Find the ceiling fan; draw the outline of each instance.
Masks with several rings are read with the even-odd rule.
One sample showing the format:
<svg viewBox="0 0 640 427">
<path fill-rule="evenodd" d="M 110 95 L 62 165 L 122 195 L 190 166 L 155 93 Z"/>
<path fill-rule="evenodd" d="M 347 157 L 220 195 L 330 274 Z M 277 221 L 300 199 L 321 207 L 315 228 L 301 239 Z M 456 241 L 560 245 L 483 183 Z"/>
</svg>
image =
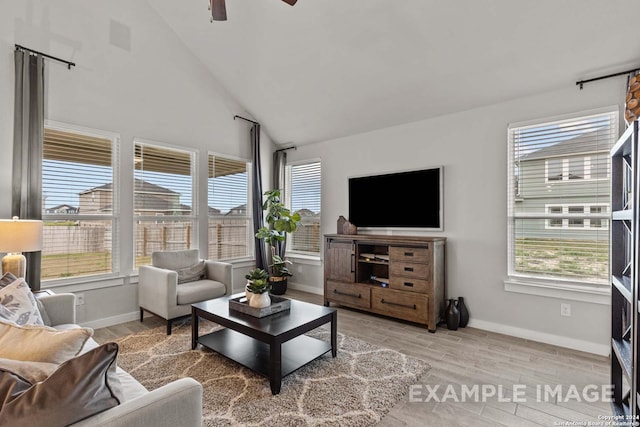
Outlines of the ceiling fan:
<svg viewBox="0 0 640 427">
<path fill-rule="evenodd" d="M 209 9 L 211 12 L 211 21 L 226 21 L 227 19 L 225 0 L 209 0 Z M 295 5 L 298 0 L 281 0 L 283 1 L 291 6 Z"/>
</svg>

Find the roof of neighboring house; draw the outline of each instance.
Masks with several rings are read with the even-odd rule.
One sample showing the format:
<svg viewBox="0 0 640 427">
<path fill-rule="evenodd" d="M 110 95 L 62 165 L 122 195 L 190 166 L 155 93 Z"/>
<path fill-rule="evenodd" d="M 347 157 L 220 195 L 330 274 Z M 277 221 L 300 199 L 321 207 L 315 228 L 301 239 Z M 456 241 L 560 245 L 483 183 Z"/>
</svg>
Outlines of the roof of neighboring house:
<svg viewBox="0 0 640 427">
<path fill-rule="evenodd" d="M 239 211 L 242 212 L 246 212 L 247 210 L 247 206 L 246 204 L 242 204 L 235 207 L 231 208 L 225 216 L 228 215 L 233 215 L 237 212 Z"/>
<path fill-rule="evenodd" d="M 311 210 L 309 209 L 304 208 L 297 211 L 301 216 L 316 216 L 317 214 Z"/>
<path fill-rule="evenodd" d="M 135 192 L 149 193 L 179 194 L 174 191 L 167 188 L 138 179 L 135 179 L 134 182 L 135 188 Z M 111 191 L 113 183 L 111 182 L 101 186 L 95 187 L 91 189 L 85 190 L 78 194 L 85 194 L 90 193 L 96 191 Z"/>
<path fill-rule="evenodd" d="M 65 208 L 75 210 L 79 208 L 66 204 L 61 204 L 53 207 L 47 208 L 45 209 L 48 210 L 57 210 Z"/>
<path fill-rule="evenodd" d="M 527 161 L 566 155 L 575 155 L 581 152 L 585 153 L 590 152 L 603 151 L 608 152 L 609 148 L 604 144 L 601 137 L 599 142 L 597 135 L 599 131 L 604 136 L 608 136 L 609 132 L 606 128 L 600 128 L 593 131 L 582 134 L 573 138 L 563 140 L 554 144 L 543 147 L 535 151 L 525 154 L 520 157 L 520 161 Z"/>
</svg>

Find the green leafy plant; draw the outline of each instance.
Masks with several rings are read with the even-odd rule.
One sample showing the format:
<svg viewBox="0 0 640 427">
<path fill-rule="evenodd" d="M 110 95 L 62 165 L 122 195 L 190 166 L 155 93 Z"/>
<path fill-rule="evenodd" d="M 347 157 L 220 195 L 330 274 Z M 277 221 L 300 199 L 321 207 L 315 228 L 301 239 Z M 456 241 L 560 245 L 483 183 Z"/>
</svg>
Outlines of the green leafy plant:
<svg viewBox="0 0 640 427">
<path fill-rule="evenodd" d="M 264 192 L 266 198 L 261 209 L 266 212 L 265 220 L 268 225 L 260 228 L 254 237 L 264 240 L 270 246 L 272 262 L 269 265 L 269 274 L 273 277 L 289 277 L 293 274 L 288 270 L 287 265 L 293 264 L 289 261 L 284 259 L 286 237 L 287 233 L 294 233 L 300 227 L 301 215 L 297 212 L 291 212 L 280 200 L 281 191 L 277 189 Z"/>
<path fill-rule="evenodd" d="M 271 285 L 266 278 L 262 279 L 255 279 L 251 282 L 247 284 L 246 289 L 250 292 L 256 294 L 261 294 L 267 292 L 271 290 Z"/>
<path fill-rule="evenodd" d="M 245 278 L 250 281 L 261 280 L 259 279 L 267 280 L 268 278 L 268 274 L 265 270 L 258 268 L 252 270 L 245 275 Z"/>
</svg>

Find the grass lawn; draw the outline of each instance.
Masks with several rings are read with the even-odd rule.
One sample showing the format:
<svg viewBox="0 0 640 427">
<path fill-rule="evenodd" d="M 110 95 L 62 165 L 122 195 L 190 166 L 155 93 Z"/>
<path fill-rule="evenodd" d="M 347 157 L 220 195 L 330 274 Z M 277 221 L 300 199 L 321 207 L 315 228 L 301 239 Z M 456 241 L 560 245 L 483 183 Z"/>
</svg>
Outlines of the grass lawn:
<svg viewBox="0 0 640 427">
<path fill-rule="evenodd" d="M 527 274 L 558 276 L 568 279 L 576 279 L 607 283 L 609 279 L 609 246 L 601 242 L 598 246 L 595 241 L 580 240 L 529 238 L 516 239 L 515 256 L 515 272 Z"/>
</svg>

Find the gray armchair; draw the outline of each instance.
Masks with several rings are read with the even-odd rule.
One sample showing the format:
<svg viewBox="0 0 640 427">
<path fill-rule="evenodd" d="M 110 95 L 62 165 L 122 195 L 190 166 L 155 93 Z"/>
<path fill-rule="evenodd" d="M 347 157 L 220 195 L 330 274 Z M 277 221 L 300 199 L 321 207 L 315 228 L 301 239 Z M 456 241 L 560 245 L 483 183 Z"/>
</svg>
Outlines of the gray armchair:
<svg viewBox="0 0 640 427">
<path fill-rule="evenodd" d="M 232 294 L 232 265 L 228 263 L 200 259 L 197 249 L 176 251 L 160 251 L 152 253 L 152 265 L 139 267 L 139 275 L 138 292 L 141 323 L 145 311 L 167 320 L 167 335 L 171 335 L 171 327 L 174 320 L 191 315 L 191 304 Z"/>
</svg>

